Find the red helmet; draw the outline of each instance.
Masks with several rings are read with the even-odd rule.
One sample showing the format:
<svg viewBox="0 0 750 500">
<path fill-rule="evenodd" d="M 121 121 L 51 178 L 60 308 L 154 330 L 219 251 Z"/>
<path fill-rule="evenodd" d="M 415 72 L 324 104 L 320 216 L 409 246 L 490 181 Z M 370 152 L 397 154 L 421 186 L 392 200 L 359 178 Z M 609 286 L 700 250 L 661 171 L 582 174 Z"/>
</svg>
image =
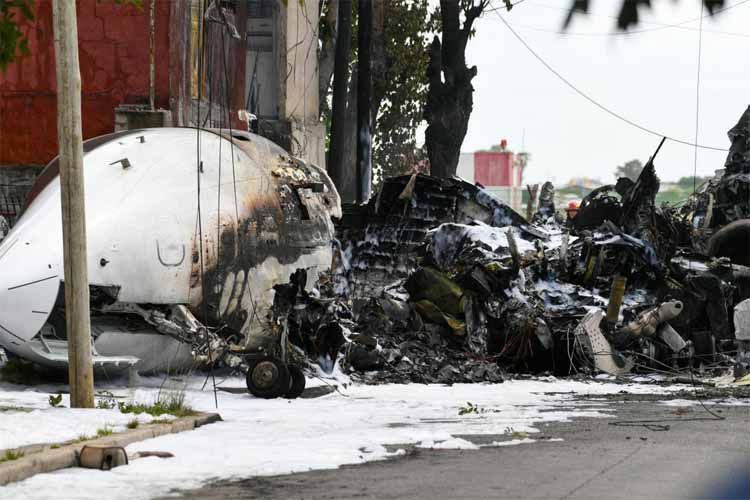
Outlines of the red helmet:
<svg viewBox="0 0 750 500">
<path fill-rule="evenodd" d="M 580 206 L 580 203 L 576 200 L 571 200 L 568 204 L 568 210 L 578 210 Z"/>
</svg>

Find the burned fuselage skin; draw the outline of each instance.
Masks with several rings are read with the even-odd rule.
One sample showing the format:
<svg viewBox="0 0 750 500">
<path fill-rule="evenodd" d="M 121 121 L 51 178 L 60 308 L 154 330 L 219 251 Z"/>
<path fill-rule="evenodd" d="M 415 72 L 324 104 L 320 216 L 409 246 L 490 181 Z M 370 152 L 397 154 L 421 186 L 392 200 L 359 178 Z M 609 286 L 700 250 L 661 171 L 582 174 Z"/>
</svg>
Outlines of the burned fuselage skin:
<svg viewBox="0 0 750 500">
<path fill-rule="evenodd" d="M 183 306 L 204 326 L 232 333 L 234 342 L 244 346 L 261 333 L 273 295 L 273 284 L 285 281 L 300 266 L 316 273 L 331 266 L 332 217 L 340 217 L 340 199 L 325 171 L 293 158 L 269 140 L 251 134 L 233 131 L 162 128 L 134 131 L 94 140 L 84 155 L 85 192 L 87 216 L 89 282 L 92 288 L 92 322 L 100 318 L 147 319 L 140 330 L 159 334 L 152 317 L 170 319 L 170 307 Z M 62 308 L 58 292 L 63 276 L 59 178 L 56 159 L 45 169 L 32 193 L 25 213 L 0 247 L 0 345 L 14 353 L 46 365 L 63 366 L 66 359 L 49 346 L 66 338 L 58 321 L 52 321 Z M 99 353 L 95 338 L 95 362 L 107 363 L 118 357 L 142 357 L 143 348 L 128 351 L 127 342 L 115 342 L 117 352 Z"/>
</svg>

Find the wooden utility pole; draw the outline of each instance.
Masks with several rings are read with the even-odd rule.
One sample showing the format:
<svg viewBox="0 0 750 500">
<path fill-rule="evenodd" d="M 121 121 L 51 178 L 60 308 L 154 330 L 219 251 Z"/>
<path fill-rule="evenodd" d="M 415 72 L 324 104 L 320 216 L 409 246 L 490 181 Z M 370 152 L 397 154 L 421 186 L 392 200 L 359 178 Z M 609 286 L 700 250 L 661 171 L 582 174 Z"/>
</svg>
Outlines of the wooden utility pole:
<svg viewBox="0 0 750 500">
<path fill-rule="evenodd" d="M 55 0 L 53 4 L 54 31 L 56 60 L 59 161 L 63 232 L 66 326 L 68 345 L 70 400 L 71 407 L 82 408 L 93 408 L 94 402 L 89 300 L 84 192 L 81 110 L 81 84 L 79 64 L 76 10 L 76 2 L 67 0 Z"/>
<path fill-rule="evenodd" d="M 371 60 L 371 42 L 373 27 L 373 7 L 372 0 L 358 0 L 358 70 L 357 93 L 357 201 L 362 204 L 369 199 L 371 189 L 372 167 L 372 140 L 371 121 L 372 83 Z"/>
<path fill-rule="evenodd" d="M 351 0 L 339 0 L 338 7 L 338 21 L 335 54 L 331 125 L 330 151 L 328 165 L 329 175 L 340 193 L 344 190 L 344 184 L 347 177 L 345 171 L 347 167 L 344 163 L 344 153 L 346 137 L 346 122 L 347 92 L 349 57 L 351 46 L 351 28 L 352 5 Z"/>
</svg>

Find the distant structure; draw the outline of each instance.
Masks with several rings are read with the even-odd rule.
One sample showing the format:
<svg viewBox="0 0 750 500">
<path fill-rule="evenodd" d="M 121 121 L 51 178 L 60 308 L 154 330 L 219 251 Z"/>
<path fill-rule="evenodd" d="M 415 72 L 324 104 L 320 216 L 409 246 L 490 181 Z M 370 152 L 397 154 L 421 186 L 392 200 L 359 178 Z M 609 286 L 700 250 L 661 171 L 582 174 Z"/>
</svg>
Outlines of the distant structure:
<svg viewBox="0 0 750 500">
<path fill-rule="evenodd" d="M 458 176 L 469 182 L 481 184 L 486 190 L 518 211 L 522 210 L 522 189 L 523 174 L 530 157 L 529 153 L 523 152 L 515 153 L 507 148 L 507 142 L 504 138 L 499 145 L 494 146 L 488 151 L 479 151 L 471 153 L 461 153 L 457 170 Z"/>
<path fill-rule="evenodd" d="M 594 189 L 603 185 L 603 183 L 598 179 L 591 178 L 587 177 L 574 177 L 569 180 L 566 185 L 568 187 L 577 187 L 589 189 Z"/>
<path fill-rule="evenodd" d="M 294 1 L 264 0 L 224 1 L 182 0 L 156 0 L 151 11 L 151 0 L 143 0 L 141 9 L 115 1 L 77 0 L 84 139 L 128 129 L 167 126 L 234 128 L 247 130 L 249 116 L 257 117 L 256 130 L 297 156 L 325 167 L 325 126 L 319 122 L 318 64 L 317 59 L 319 0 Z M 0 211 L 13 217 L 18 197 L 22 199 L 42 167 L 57 155 L 55 63 L 51 0 L 40 0 L 35 3 L 35 20 L 21 25 L 28 37 L 29 53 L 18 58 L 0 77 Z"/>
</svg>

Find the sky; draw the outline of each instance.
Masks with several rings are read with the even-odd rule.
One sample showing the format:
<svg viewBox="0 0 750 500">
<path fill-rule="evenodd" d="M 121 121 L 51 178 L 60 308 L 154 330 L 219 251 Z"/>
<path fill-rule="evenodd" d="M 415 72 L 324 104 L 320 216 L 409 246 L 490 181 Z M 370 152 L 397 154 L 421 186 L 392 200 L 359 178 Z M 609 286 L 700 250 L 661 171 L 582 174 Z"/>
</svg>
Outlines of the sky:
<svg viewBox="0 0 750 500">
<path fill-rule="evenodd" d="M 572 177 L 586 176 L 612 183 L 616 166 L 636 158 L 645 163 L 659 143 L 660 137 L 648 134 L 607 114 L 574 92 L 536 59 L 497 17 L 499 13 L 544 60 L 571 83 L 604 106 L 638 124 L 665 135 L 694 143 L 696 128 L 696 93 L 700 7 L 699 0 L 652 0 L 653 9 L 640 8 L 641 23 L 633 29 L 649 31 L 616 36 L 615 18 L 622 0 L 591 0 L 589 16 L 577 15 L 565 35 L 558 33 L 571 0 L 523 0 L 510 11 L 487 12 L 476 24 L 476 36 L 468 42 L 467 61 L 479 69 L 474 82 L 474 107 L 462 151 L 469 152 L 489 147 L 506 137 L 510 149 L 519 151 L 522 147 L 532 155 L 523 182 L 551 181 L 560 185 Z M 703 19 L 701 58 L 698 144 L 727 149 L 729 145 L 727 134 L 750 103 L 750 0 L 726 0 L 725 7 L 737 5 L 723 13 Z M 694 174 L 695 148 L 667 140 L 655 161 L 658 175 L 666 182 Z M 723 166 L 727 152 L 698 149 L 697 175 L 710 175 Z M 663 26 L 679 24 L 679 28 Z"/>
</svg>

